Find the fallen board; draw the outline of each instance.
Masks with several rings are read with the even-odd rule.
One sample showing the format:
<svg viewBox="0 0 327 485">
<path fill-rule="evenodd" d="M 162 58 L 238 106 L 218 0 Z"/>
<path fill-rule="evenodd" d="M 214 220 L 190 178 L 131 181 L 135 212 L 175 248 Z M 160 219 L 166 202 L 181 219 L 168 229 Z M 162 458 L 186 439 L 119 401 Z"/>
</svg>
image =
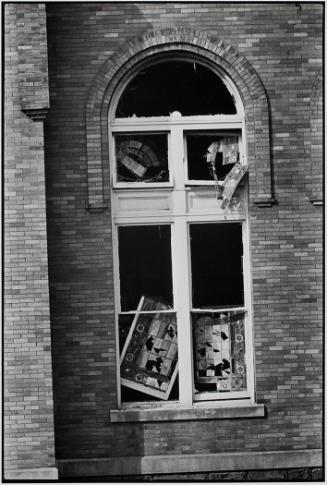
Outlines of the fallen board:
<svg viewBox="0 0 327 485">
<path fill-rule="evenodd" d="M 169 306 L 155 299 L 146 296 L 142 296 L 139 303 L 138 308 L 125 342 L 120 361 L 121 385 L 164 400 L 168 399 L 178 372 L 177 325 L 175 313 L 162 311 L 171 310 Z M 139 313 L 143 311 L 151 311 L 151 313 Z"/>
</svg>

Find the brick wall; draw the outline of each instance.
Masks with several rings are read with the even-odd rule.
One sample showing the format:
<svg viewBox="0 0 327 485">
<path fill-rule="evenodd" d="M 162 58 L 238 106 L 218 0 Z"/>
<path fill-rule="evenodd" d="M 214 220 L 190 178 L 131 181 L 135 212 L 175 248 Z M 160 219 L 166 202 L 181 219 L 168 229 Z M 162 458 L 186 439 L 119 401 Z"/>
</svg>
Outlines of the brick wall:
<svg viewBox="0 0 327 485">
<path fill-rule="evenodd" d="M 55 477 L 54 464 L 54 436 L 50 328 L 47 253 L 46 215 L 43 137 L 43 123 L 34 121 L 21 111 L 21 107 L 46 108 L 48 104 L 46 49 L 45 15 L 44 6 L 7 4 L 5 10 L 5 120 L 4 207 L 5 211 L 4 230 L 5 257 L 4 278 L 4 363 L 5 367 L 4 388 L 4 458 L 5 474 L 7 478 L 33 478 Z"/>
<path fill-rule="evenodd" d="M 47 6 L 50 92 L 51 109 L 45 124 L 48 234 L 51 313 L 53 346 L 56 443 L 57 458 L 88 458 L 95 457 L 247 451 L 302 450 L 321 448 L 321 308 L 322 208 L 311 204 L 310 156 L 304 145 L 310 129 L 310 99 L 313 85 L 322 61 L 322 6 L 318 3 L 243 4 L 119 3 L 49 4 Z M 269 102 L 273 186 L 277 204 L 266 208 L 250 207 L 257 400 L 266 404 L 267 418 L 255 419 L 181 422 L 109 424 L 109 409 L 116 407 L 115 358 L 112 256 L 110 209 L 92 213 L 84 208 L 87 201 L 86 105 L 92 82 L 104 62 L 125 42 L 148 31 L 167 27 L 190 27 L 216 36 L 234 47 L 250 61 L 264 84 Z M 103 189 L 109 201 L 109 188 L 107 184 Z"/>
</svg>

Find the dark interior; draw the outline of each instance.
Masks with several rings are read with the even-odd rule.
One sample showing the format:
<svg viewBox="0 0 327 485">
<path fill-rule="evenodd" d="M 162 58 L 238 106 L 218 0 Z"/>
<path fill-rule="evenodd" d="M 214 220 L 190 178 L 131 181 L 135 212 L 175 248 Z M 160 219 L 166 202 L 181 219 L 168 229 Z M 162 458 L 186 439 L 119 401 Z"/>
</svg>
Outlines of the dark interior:
<svg viewBox="0 0 327 485">
<path fill-rule="evenodd" d="M 121 306 L 122 311 L 136 310 L 141 297 L 145 295 L 155 298 L 173 307 L 172 279 L 171 252 L 171 246 L 170 225 L 149 225 L 147 226 L 125 226 L 119 227 L 119 254 L 120 276 Z"/>
<path fill-rule="evenodd" d="M 232 96 L 220 78 L 208 68 L 195 62 L 181 61 L 168 61 L 156 64 L 141 70 L 127 86 L 119 101 L 116 112 L 116 117 L 130 117 L 134 115 L 139 117 L 156 116 L 167 116 L 174 111 L 179 111 L 183 116 L 200 115 L 231 114 L 236 114 L 235 104 Z"/>
<path fill-rule="evenodd" d="M 226 223 L 222 224 L 216 223 L 204 224 L 190 224 L 190 231 L 191 258 L 192 280 L 192 294 L 193 308 L 219 308 L 243 305 L 244 299 L 242 257 L 243 252 L 242 239 L 242 228 L 241 223 Z"/>
<path fill-rule="evenodd" d="M 206 160 L 207 151 L 209 146 L 224 135 L 224 131 L 222 129 L 218 134 L 217 132 L 195 133 L 190 133 L 186 135 L 188 170 L 188 180 L 213 180 L 209 165 Z M 218 152 L 215 159 L 215 167 L 217 178 L 222 181 L 230 171 L 235 164 L 223 164 L 223 154 Z"/>
</svg>

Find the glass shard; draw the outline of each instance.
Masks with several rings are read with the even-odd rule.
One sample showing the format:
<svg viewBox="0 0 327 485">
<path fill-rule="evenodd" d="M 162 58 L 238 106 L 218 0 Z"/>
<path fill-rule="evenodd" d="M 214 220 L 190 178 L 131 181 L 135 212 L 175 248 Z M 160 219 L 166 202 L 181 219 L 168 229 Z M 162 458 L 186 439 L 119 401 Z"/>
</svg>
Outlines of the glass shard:
<svg viewBox="0 0 327 485">
<path fill-rule="evenodd" d="M 212 170 L 214 170 L 218 180 L 223 180 L 230 171 L 235 163 L 239 162 L 240 158 L 239 149 L 239 135 L 236 133 L 227 133 L 221 132 L 204 132 L 190 133 L 186 135 L 187 156 L 188 166 L 188 180 L 213 180 Z"/>
</svg>

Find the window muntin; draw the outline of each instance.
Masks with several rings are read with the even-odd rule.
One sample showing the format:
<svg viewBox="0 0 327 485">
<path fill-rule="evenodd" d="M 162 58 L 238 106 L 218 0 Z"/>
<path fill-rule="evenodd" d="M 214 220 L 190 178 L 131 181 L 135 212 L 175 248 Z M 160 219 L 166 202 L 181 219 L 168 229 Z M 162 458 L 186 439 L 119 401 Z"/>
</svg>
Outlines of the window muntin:
<svg viewBox="0 0 327 485">
<path fill-rule="evenodd" d="M 117 182 L 113 176 L 114 213 L 113 219 L 119 230 L 122 225 L 149 225 L 168 224 L 171 228 L 172 281 L 175 307 L 167 311 L 175 314 L 179 341 L 184 343 L 178 350 L 178 372 L 168 398 L 169 402 L 178 400 L 181 406 L 190 406 L 197 401 L 218 401 L 223 402 L 235 398 L 253 399 L 253 364 L 251 360 L 251 289 L 248 282 L 249 270 L 246 212 L 246 202 L 241 203 L 241 213 L 233 210 L 240 205 L 240 201 L 246 201 L 246 185 L 242 182 L 237 190 L 237 197 L 229 197 L 224 207 L 221 201 L 217 201 L 218 191 L 214 180 L 200 174 L 198 179 L 191 180 L 188 168 L 190 149 L 187 145 L 188 135 L 197 135 L 206 139 L 205 147 L 207 151 L 208 136 L 214 135 L 210 145 L 227 137 L 238 137 L 238 149 L 234 150 L 238 159 L 235 164 L 229 163 L 225 166 L 246 166 L 246 159 L 244 131 L 244 116 L 238 95 L 234 92 L 237 108 L 237 114 L 202 115 L 186 116 L 174 111 L 165 116 L 149 117 L 144 116 L 116 117 L 110 124 L 111 141 L 118 135 L 141 135 L 166 134 L 168 142 L 168 154 L 169 182 Z M 226 308 L 210 303 L 210 308 L 195 307 L 192 300 L 191 245 L 189 238 L 189 227 L 193 224 L 198 225 L 209 222 L 214 224 L 218 222 L 223 225 L 237 221 L 239 228 L 237 238 L 242 234 L 246 265 L 239 262 L 238 268 L 243 270 L 242 281 L 238 283 L 237 299 Z M 204 382 L 199 390 L 194 357 L 195 333 L 196 322 L 202 317 L 213 319 L 215 326 L 217 318 L 231 318 L 231 311 L 244 315 L 244 340 L 247 344 L 247 351 L 244 355 L 244 375 L 241 379 L 235 372 L 227 377 L 227 364 L 221 361 L 221 376 L 219 368 L 215 372 L 216 381 L 214 389 Z M 167 397 L 155 396 L 147 391 L 145 392 L 121 386 L 118 401 L 124 405 L 141 405 L 151 406 L 151 401 L 164 401 Z M 135 199 L 130 215 L 125 209 L 127 204 L 119 206 L 119 200 L 130 200 L 134 195 Z M 198 149 L 196 159 L 201 154 L 204 170 L 209 170 L 203 151 Z M 232 357 L 236 351 L 230 338 L 229 364 L 232 369 Z M 130 330 L 136 314 L 143 314 L 134 309 L 130 311 L 133 315 L 128 326 Z M 117 320 L 121 323 L 125 312 L 121 311 Z M 165 198 L 167 203 L 151 203 Z M 224 174 L 221 170 L 220 180 L 224 180 Z M 219 154 L 216 166 L 219 173 Z M 207 206 L 211 208 L 207 212 L 202 209 Z M 114 148 L 110 156 L 115 159 Z M 226 149 L 222 148 L 223 157 L 226 153 Z M 229 87 L 231 82 L 224 80 Z M 221 154 L 219 145 L 216 151 Z M 241 271 L 235 271 L 239 277 Z M 226 383 L 228 389 L 223 389 Z M 240 176 L 235 183 L 239 182 Z"/>
</svg>

